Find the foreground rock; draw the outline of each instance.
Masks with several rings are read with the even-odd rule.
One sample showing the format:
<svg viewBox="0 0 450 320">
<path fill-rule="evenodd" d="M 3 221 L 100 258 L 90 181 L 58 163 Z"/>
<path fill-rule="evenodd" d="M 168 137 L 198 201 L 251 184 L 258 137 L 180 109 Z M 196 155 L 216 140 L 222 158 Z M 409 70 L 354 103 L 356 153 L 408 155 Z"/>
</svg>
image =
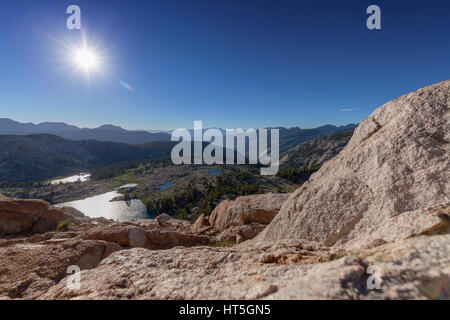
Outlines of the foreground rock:
<svg viewBox="0 0 450 320">
<path fill-rule="evenodd" d="M 441 223 L 441 217 L 426 214 L 426 208 L 448 203 L 450 184 L 450 126 L 449 122 L 450 88 L 450 81 L 444 81 L 398 98 L 377 109 L 371 116 L 363 121 L 355 131 L 349 143 L 337 157 L 329 161 L 285 202 L 279 213 L 267 228 L 256 237 L 255 241 L 262 242 L 289 238 L 313 240 L 328 246 L 347 243 L 354 247 L 365 245 L 374 235 L 386 241 L 398 240 L 413 234 L 423 232 Z"/>
<path fill-rule="evenodd" d="M 188 246 L 205 245 L 210 241 L 208 237 L 192 233 L 189 222 L 172 219 L 144 220 L 128 223 L 118 223 L 102 218 L 89 218 L 73 208 L 56 208 L 41 200 L 22 200 L 4 197 L 0 197 L 0 223 L 3 236 L 0 240 L 0 297 L 13 298 L 35 298 L 65 277 L 69 266 L 77 266 L 82 270 L 94 268 L 112 252 L 135 247 L 141 247 L 149 249 L 166 249 L 178 246 Z M 58 231 L 58 225 L 63 221 L 65 227 Z"/>
<path fill-rule="evenodd" d="M 204 245 L 208 243 L 208 238 L 203 236 L 190 233 L 176 231 L 154 230 L 146 230 L 145 228 L 129 225 L 112 224 L 108 226 L 101 226 L 93 228 L 80 235 L 81 239 L 98 240 L 117 243 L 125 247 L 141 247 L 149 249 L 165 249 L 177 246 L 185 246 Z"/>
<path fill-rule="evenodd" d="M 54 239 L 41 242 L 39 244 L 25 243 L 17 244 L 12 246 L 0 248 L 0 296 L 12 298 L 35 298 L 67 276 L 67 268 L 72 265 L 76 265 L 82 270 L 94 268 L 105 258 L 113 252 L 122 249 L 119 244 L 102 241 L 84 241 L 76 239 Z"/>
<path fill-rule="evenodd" d="M 196 220 L 193 225 L 192 228 L 193 231 L 200 231 L 200 232 L 207 228 L 211 227 L 210 226 L 208 217 L 204 217 L 206 216 L 203 214 L 201 214 Z"/>
<path fill-rule="evenodd" d="M 316 244 L 298 241 L 287 243 L 249 245 L 235 248 L 212 248 L 202 247 L 153 251 L 137 248 L 114 253 L 100 263 L 98 268 L 81 272 L 81 290 L 68 289 L 66 283 L 71 277 L 65 279 L 42 295 L 40 299 L 258 299 L 262 298 L 269 299 L 432 299 L 450 297 L 450 287 L 448 280 L 450 273 L 450 235 L 414 238 L 370 249 L 366 249 L 350 252 L 327 250 Z M 376 266 L 381 274 L 381 290 L 367 290 L 367 280 L 370 275 L 366 273 L 367 266 Z"/>
<path fill-rule="evenodd" d="M 252 239 L 258 235 L 265 227 L 265 225 L 257 223 L 251 223 L 249 224 L 236 226 L 232 226 L 220 233 L 215 237 L 216 242 L 223 243 L 236 243 L 238 244 L 250 239 Z"/>
</svg>

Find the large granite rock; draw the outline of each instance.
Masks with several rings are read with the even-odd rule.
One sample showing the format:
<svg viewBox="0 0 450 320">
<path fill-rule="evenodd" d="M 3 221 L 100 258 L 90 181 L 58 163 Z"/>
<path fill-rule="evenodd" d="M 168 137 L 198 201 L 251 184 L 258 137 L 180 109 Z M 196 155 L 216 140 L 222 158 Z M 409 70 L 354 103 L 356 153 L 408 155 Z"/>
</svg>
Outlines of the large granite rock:
<svg viewBox="0 0 450 320">
<path fill-rule="evenodd" d="M 69 266 L 76 265 L 82 270 L 94 268 L 105 258 L 113 252 L 122 249 L 120 245 L 112 242 L 71 239 L 53 239 L 44 241 L 37 243 L 19 243 L 5 247 L 0 247 L 0 296 L 11 298 L 35 298 L 67 276 Z"/>
<path fill-rule="evenodd" d="M 166 250 L 149 250 L 145 248 L 130 248 L 130 231 L 139 229 L 146 234 L 146 242 L 150 234 L 170 234 L 170 226 L 165 225 L 159 233 L 153 221 L 139 221 L 141 227 L 128 223 L 112 223 L 99 225 L 94 219 L 88 219 L 80 225 L 76 221 L 73 229 L 66 232 L 51 232 L 22 238 L 0 239 L 0 298 L 75 299 L 309 299 L 450 299 L 450 223 L 448 206 L 438 206 L 428 210 L 426 214 L 441 217 L 441 222 L 412 238 L 388 243 L 377 238 L 365 248 L 345 250 L 341 247 L 325 247 L 319 243 L 299 239 L 259 243 L 246 242 L 242 245 L 226 248 L 198 246 L 189 248 L 177 247 Z M 67 274 L 67 267 L 73 265 L 81 267 L 81 286 L 78 290 L 67 286 L 74 278 Z M 381 290 L 369 289 L 368 284 L 370 279 L 369 266 L 376 269 L 380 278 Z M 157 236 L 148 243 L 160 242 L 161 246 L 175 243 L 170 238 Z M 254 224 L 230 227 L 227 231 L 255 225 Z M 409 221 L 398 221 L 400 227 Z"/>
<path fill-rule="evenodd" d="M 133 247 L 142 247 L 148 249 L 166 249 L 174 247 L 204 245 L 208 243 L 209 237 L 192 233 L 189 222 L 172 219 L 163 223 L 156 220 L 143 220 L 127 223 L 118 223 L 102 218 L 89 218 L 75 210 L 67 208 L 56 208 L 41 200 L 24 200 L 0 197 L 0 223 L 3 237 L 0 238 L 0 298 L 35 298 L 67 275 L 67 267 L 76 265 L 82 270 L 94 268 L 112 252 Z M 63 231 L 55 231 L 57 224 L 62 221 L 69 222 Z"/>
<path fill-rule="evenodd" d="M 291 284 L 266 298 L 271 299 L 387 299 L 429 299 L 433 300 L 450 298 L 450 284 L 448 280 L 450 276 L 450 234 L 440 236 L 413 238 L 374 248 L 351 252 L 345 257 L 336 261 L 315 266 L 304 276 L 294 280 Z M 377 278 L 379 279 L 379 288 L 369 287 L 368 283 L 374 285 Z M 372 271 L 368 273 L 371 267 Z"/>
<path fill-rule="evenodd" d="M 215 242 L 232 243 L 241 243 L 247 240 L 252 239 L 262 231 L 265 227 L 265 225 L 256 223 L 251 223 L 249 224 L 236 226 L 232 226 L 226 229 L 215 237 Z"/>
<path fill-rule="evenodd" d="M 73 220 L 75 218 L 69 213 L 65 212 L 61 209 L 55 208 L 45 201 L 39 200 L 22 200 L 9 198 L 0 195 L 0 236 L 4 235 L 27 234 L 42 233 L 54 230 L 60 222 Z"/>
<path fill-rule="evenodd" d="M 209 218 L 209 222 L 211 226 L 213 226 L 215 230 L 222 231 L 226 229 L 227 214 L 228 210 L 228 208 L 235 202 L 232 200 L 224 200 L 218 205 L 216 207 L 211 214 Z"/>
<path fill-rule="evenodd" d="M 206 228 L 210 227 L 209 221 L 207 216 L 206 218 L 204 214 L 201 214 L 196 220 L 193 225 L 192 228 L 193 231 L 196 232 L 204 230 Z"/>
<path fill-rule="evenodd" d="M 349 143 L 338 156 L 329 161 L 286 201 L 278 214 L 270 224 L 256 237 L 255 241 L 262 242 L 288 238 L 313 240 L 329 246 L 350 243 L 354 246 L 364 245 L 373 234 L 387 241 L 397 240 L 428 229 L 441 222 L 441 218 L 426 213 L 426 207 L 449 203 L 450 185 L 450 150 L 449 146 L 450 132 L 449 115 L 450 95 L 450 81 L 444 81 L 416 91 L 393 100 L 379 108 L 359 125 Z"/>
<path fill-rule="evenodd" d="M 232 226 L 254 223 L 267 224 L 273 219 L 280 209 L 284 201 L 288 198 L 289 194 L 261 194 L 257 195 L 243 196 L 237 198 L 235 201 L 227 200 L 221 202 L 212 213 L 209 222 L 216 230 L 222 231 Z"/>
</svg>

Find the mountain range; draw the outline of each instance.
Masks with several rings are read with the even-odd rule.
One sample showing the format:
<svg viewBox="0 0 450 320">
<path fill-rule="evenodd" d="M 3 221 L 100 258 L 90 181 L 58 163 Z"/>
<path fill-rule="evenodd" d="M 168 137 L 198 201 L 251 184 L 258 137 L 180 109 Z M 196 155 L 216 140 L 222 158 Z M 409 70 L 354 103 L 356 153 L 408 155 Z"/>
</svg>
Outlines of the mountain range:
<svg viewBox="0 0 450 320">
<path fill-rule="evenodd" d="M 152 133 L 144 131 L 133 131 L 124 129 L 118 126 L 110 125 L 105 125 L 95 128 L 80 128 L 76 126 L 60 122 L 45 122 L 37 124 L 31 123 L 22 123 L 6 118 L 0 118 L 0 134 L 9 135 L 49 134 L 57 135 L 66 139 L 78 141 L 85 140 L 95 140 L 107 142 L 115 142 L 135 145 L 149 143 L 157 141 L 170 141 L 170 134 L 162 132 Z"/>
<path fill-rule="evenodd" d="M 77 173 L 83 170 L 124 162 L 158 158 L 168 158 L 175 143 L 170 141 L 170 135 L 164 132 L 156 133 L 151 133 L 143 131 L 130 131 L 117 126 L 107 125 L 92 129 L 82 128 L 64 123 L 46 122 L 38 124 L 28 123 L 21 123 L 10 119 L 2 118 L 0 122 L 0 181 L 17 181 L 40 180 Z M 280 132 L 280 155 L 308 141 L 335 133 L 352 131 L 356 125 L 351 125 L 337 127 L 330 125 L 320 127 L 313 129 L 287 128 L 278 128 Z M 299 157 L 291 155 L 291 160 Z M 288 161 L 290 165 L 296 165 L 292 161 Z"/>
<path fill-rule="evenodd" d="M 124 143 L 134 145 L 144 144 L 159 141 L 170 141 L 171 131 L 143 130 L 127 130 L 120 127 L 108 124 L 95 128 L 81 128 L 61 122 L 45 122 L 37 124 L 31 123 L 23 123 L 7 118 L 0 118 L 0 135 L 19 135 L 42 134 L 50 134 L 62 137 L 69 140 L 79 141 L 86 140 L 96 140 L 106 142 L 111 142 Z M 345 126 L 340 126 L 326 125 L 311 129 L 302 129 L 298 127 L 287 128 L 281 127 L 276 127 L 271 129 L 280 129 L 280 152 L 284 152 L 302 143 L 317 137 L 324 137 L 336 132 L 345 132 L 353 130 L 358 125 L 354 124 L 350 124 Z M 226 130 L 220 129 L 224 135 Z"/>
</svg>

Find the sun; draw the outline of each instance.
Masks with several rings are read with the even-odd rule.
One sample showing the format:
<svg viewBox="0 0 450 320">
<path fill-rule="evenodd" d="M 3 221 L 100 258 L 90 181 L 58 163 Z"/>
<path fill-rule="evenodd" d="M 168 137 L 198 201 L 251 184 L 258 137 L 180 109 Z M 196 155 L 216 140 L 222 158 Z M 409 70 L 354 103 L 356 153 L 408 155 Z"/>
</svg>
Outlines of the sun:
<svg viewBox="0 0 450 320">
<path fill-rule="evenodd" d="M 97 55 L 92 51 L 88 49 L 83 49 L 78 51 L 77 51 L 75 55 L 75 59 L 77 64 L 84 69 L 89 70 L 94 68 L 97 66 L 98 60 Z"/>
<path fill-rule="evenodd" d="M 57 61 L 60 72 L 70 77 L 77 76 L 81 76 L 80 78 L 89 82 L 110 78 L 117 78 L 113 73 L 114 69 L 113 60 L 111 53 L 112 47 L 104 47 L 102 39 L 90 37 L 83 33 L 64 34 L 60 39 L 48 33 L 50 38 L 56 42 L 57 46 L 54 57 L 51 61 Z"/>
<path fill-rule="evenodd" d="M 99 55 L 93 50 L 89 48 L 85 47 L 77 49 L 76 49 L 73 55 L 73 60 L 77 66 L 84 70 L 84 71 L 89 72 L 97 69 L 99 65 Z"/>
</svg>

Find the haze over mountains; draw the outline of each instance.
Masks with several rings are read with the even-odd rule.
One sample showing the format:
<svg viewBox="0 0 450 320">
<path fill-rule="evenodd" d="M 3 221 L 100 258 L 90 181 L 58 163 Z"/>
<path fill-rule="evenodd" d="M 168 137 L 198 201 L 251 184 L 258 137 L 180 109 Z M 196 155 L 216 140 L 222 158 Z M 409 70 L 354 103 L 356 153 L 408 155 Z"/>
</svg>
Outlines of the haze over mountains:
<svg viewBox="0 0 450 320">
<path fill-rule="evenodd" d="M 118 126 L 110 125 L 103 125 L 97 128 L 90 129 L 88 128 L 81 128 L 61 122 L 45 122 L 37 124 L 31 123 L 22 123 L 6 118 L 2 118 L 0 121 L 0 134 L 17 135 L 42 134 L 52 134 L 71 140 L 79 141 L 82 140 L 93 140 L 131 144 L 140 144 L 149 143 L 157 141 L 170 141 L 170 135 L 162 132 L 156 133 L 152 133 L 144 131 L 136 131 L 126 130 Z"/>
<path fill-rule="evenodd" d="M 160 141 L 170 141 L 171 131 L 167 131 L 157 132 L 157 130 L 141 130 L 137 131 L 124 129 L 118 126 L 108 124 L 95 128 L 81 128 L 61 122 L 45 122 L 37 124 L 31 123 L 23 123 L 7 118 L 0 118 L 0 135 L 19 135 L 42 134 L 51 134 L 59 136 L 69 140 L 81 141 L 82 140 L 95 140 L 107 142 L 115 142 L 136 145 Z M 326 136 L 336 132 L 344 132 L 353 130 L 358 125 L 354 124 L 350 124 L 345 126 L 340 126 L 326 125 L 311 129 L 302 129 L 298 127 L 289 128 L 279 127 L 273 127 L 280 130 L 280 152 L 286 151 L 302 143 L 317 137 Z M 220 129 L 224 135 L 226 130 Z M 192 137 L 194 132 L 190 129 Z"/>
</svg>

